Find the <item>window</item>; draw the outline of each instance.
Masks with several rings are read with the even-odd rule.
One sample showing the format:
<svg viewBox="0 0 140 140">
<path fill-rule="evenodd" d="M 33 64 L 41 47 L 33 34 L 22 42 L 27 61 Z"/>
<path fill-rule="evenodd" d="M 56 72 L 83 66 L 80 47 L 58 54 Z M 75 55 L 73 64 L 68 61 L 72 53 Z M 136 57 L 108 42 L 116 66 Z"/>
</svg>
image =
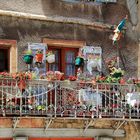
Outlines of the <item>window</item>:
<svg viewBox="0 0 140 140">
<path fill-rule="evenodd" d="M 0 72 L 6 71 L 12 73 L 17 72 L 17 52 L 16 41 L 14 40 L 7 40 L 1 39 L 0 42 Z"/>
<path fill-rule="evenodd" d="M 75 75 L 76 74 L 75 59 L 78 53 L 79 48 L 78 50 L 78 48 L 73 48 L 61 47 L 63 48 L 59 47 L 56 47 L 48 46 L 48 50 L 52 50 L 54 52 L 55 56 L 55 63 L 49 64 L 47 66 L 47 70 L 54 71 L 60 71 L 64 73 L 65 75 L 65 77 L 67 77 L 71 75 Z"/>
<path fill-rule="evenodd" d="M 9 49 L 1 49 L 0 47 L 0 72 L 6 71 L 4 72 L 9 72 Z"/>
<path fill-rule="evenodd" d="M 51 50 L 55 53 L 55 57 L 56 59 L 55 63 L 49 64 L 47 64 L 47 70 L 56 71 L 60 71 L 64 73 L 66 78 L 71 75 L 75 75 L 76 74 L 75 59 L 78 53 L 80 47 L 82 47 L 86 45 L 87 44 L 83 41 L 67 40 L 60 40 L 44 38 L 43 41 L 43 43 L 47 44 L 49 50 Z"/>
</svg>

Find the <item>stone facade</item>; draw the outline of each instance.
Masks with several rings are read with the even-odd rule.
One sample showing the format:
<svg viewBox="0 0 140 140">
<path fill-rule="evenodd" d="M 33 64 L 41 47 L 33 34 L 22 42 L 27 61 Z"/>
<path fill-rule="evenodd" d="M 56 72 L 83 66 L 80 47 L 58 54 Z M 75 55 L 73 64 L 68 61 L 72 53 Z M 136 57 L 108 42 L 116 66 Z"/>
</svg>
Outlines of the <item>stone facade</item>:
<svg viewBox="0 0 140 140">
<path fill-rule="evenodd" d="M 101 28 L 96 28 L 91 26 L 80 24 L 81 19 L 87 20 L 91 22 L 102 22 L 110 25 L 118 24 L 122 18 L 124 18 L 126 14 L 130 14 L 127 9 L 125 1 L 119 0 L 117 4 L 103 4 L 83 3 L 85 2 L 77 3 L 68 3 L 63 1 L 53 0 L 39 0 L 5 0 L 7 1 L 0 0 L 0 9 L 3 10 L 15 11 L 20 12 L 36 14 L 48 16 L 56 16 L 59 18 L 63 17 L 67 19 L 68 18 L 79 18 L 79 23 L 69 23 L 65 22 L 61 23 L 60 22 L 36 20 L 19 17 L 8 16 L 0 15 L 0 39 L 17 40 L 18 60 L 18 71 L 26 70 L 26 67 L 22 60 L 24 51 L 27 47 L 27 43 L 30 42 L 41 43 L 44 38 L 56 39 L 71 40 L 78 40 L 85 41 L 87 45 L 99 45 L 102 47 L 103 55 L 103 72 L 107 73 L 106 69 L 105 60 L 111 57 L 116 56 L 117 48 L 112 45 L 112 41 L 109 37 L 113 32 L 112 28 L 105 30 Z M 119 42 L 120 49 L 121 67 L 126 70 L 126 77 L 137 76 L 138 72 L 138 53 L 139 49 L 138 44 L 139 44 L 138 39 L 139 30 L 135 30 L 133 30 L 130 18 L 127 24 L 126 31 L 125 35 Z M 82 120 L 56 120 L 49 126 L 52 128 L 84 128 L 84 124 Z M 114 140 L 138 140 L 140 136 L 137 130 L 139 126 L 137 127 L 131 122 L 129 122 L 121 127 L 126 130 L 126 138 L 117 138 Z M 44 119 L 22 119 L 16 127 L 44 127 Z M 116 121 L 103 121 L 99 120 L 96 124 L 89 127 L 100 128 L 113 128 Z M 12 119 L 6 119 L 0 118 L 0 128 L 8 127 L 12 127 Z M 137 29 L 139 26 L 139 22 L 137 26 Z"/>
</svg>

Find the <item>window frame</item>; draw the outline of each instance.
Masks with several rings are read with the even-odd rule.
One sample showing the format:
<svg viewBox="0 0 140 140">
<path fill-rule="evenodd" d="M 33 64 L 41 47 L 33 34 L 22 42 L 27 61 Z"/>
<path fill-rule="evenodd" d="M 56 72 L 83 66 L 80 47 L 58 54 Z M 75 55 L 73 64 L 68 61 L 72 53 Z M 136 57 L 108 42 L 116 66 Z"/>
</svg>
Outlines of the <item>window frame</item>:
<svg viewBox="0 0 140 140">
<path fill-rule="evenodd" d="M 73 63 L 67 63 L 65 58 L 62 58 L 62 56 L 66 57 L 66 52 L 70 51 L 74 52 L 75 56 L 75 59 L 78 54 L 78 48 L 62 47 L 63 48 L 54 46 L 48 46 L 48 50 L 53 50 L 51 51 L 56 50 L 60 50 L 59 55 L 60 56 L 57 65 L 58 63 L 58 69 L 60 69 L 60 71 L 64 73 L 66 77 L 66 69 L 65 69 L 67 65 L 71 64 Z M 49 65 L 47 62 L 47 70 L 49 70 Z M 76 68 L 75 70 L 75 76 L 76 74 Z"/>
<path fill-rule="evenodd" d="M 72 49 L 78 49 L 82 47 L 86 46 L 86 42 L 84 41 L 70 40 L 59 40 L 55 39 L 43 38 L 42 42 L 45 44 L 47 44 L 49 50 L 49 46 L 53 48 L 54 49 L 61 49 L 66 48 L 64 49 L 68 48 L 69 50 Z M 63 67 L 62 71 L 64 71 L 65 64 L 62 64 L 62 69 Z M 61 56 L 63 55 L 62 53 Z"/>
<path fill-rule="evenodd" d="M 0 47 L 3 48 L 7 49 L 5 48 L 9 49 L 9 71 L 10 73 L 14 73 L 17 72 L 17 65 L 18 67 L 17 58 L 17 45 L 16 47 L 17 41 L 15 40 L 1 39 L 0 40 Z"/>
<path fill-rule="evenodd" d="M 8 64 L 8 68 L 7 66 L 8 70 L 8 71 L 5 72 L 9 72 L 10 70 L 10 49 L 9 48 L 0 46 L 0 50 L 6 50 L 6 52 L 7 50 L 6 55 L 9 55 L 4 57 L 8 57 L 7 58 L 8 63 L 7 61 Z M 4 51 L 4 53 L 5 53 L 5 52 Z M 5 61 L 5 63 L 6 63 L 6 62 Z"/>
</svg>

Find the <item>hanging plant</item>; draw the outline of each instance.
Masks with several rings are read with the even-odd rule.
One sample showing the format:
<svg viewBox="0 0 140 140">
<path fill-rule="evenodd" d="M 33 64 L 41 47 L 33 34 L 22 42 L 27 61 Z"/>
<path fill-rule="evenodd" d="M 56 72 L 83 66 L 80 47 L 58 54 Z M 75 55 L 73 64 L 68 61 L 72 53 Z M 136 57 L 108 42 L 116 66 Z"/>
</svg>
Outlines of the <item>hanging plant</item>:
<svg viewBox="0 0 140 140">
<path fill-rule="evenodd" d="M 35 65 L 36 63 L 37 67 L 40 67 L 41 63 L 42 65 L 43 57 L 43 51 L 39 49 L 36 51 L 35 58 Z"/>
<path fill-rule="evenodd" d="M 120 68 L 117 68 L 113 67 L 112 70 L 113 71 L 109 74 L 113 77 L 116 78 L 120 78 L 124 75 L 124 71 Z"/>
<path fill-rule="evenodd" d="M 12 77 L 17 80 L 18 86 L 21 91 L 25 89 L 26 88 L 26 84 L 27 80 L 31 79 L 32 77 L 32 73 L 30 72 L 16 72 L 18 73 L 14 73 L 13 72 Z"/>
<path fill-rule="evenodd" d="M 47 62 L 50 63 L 54 63 L 55 61 L 55 53 L 54 55 L 52 51 L 47 51 L 46 58 Z"/>
<path fill-rule="evenodd" d="M 82 66 L 83 66 L 84 62 L 84 58 L 80 56 L 77 56 L 75 62 L 75 66 L 79 67 Z"/>
<path fill-rule="evenodd" d="M 27 50 L 25 53 L 24 58 L 23 56 L 23 61 L 27 64 L 31 64 L 33 60 L 32 50 L 31 52 L 31 50 Z"/>
</svg>

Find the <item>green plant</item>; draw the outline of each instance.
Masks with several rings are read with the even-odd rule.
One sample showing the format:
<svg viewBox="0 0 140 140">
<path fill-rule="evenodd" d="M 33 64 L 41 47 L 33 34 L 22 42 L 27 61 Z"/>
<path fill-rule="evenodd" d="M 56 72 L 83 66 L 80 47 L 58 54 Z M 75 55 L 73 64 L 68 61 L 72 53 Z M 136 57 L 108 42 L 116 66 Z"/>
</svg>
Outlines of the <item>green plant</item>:
<svg viewBox="0 0 140 140">
<path fill-rule="evenodd" d="M 113 67 L 111 72 L 110 75 L 115 78 L 118 78 L 123 76 L 124 74 L 124 70 L 120 69 L 122 68 L 117 68 Z"/>
<path fill-rule="evenodd" d="M 47 51 L 46 56 L 47 57 L 54 54 L 53 53 L 52 51 L 51 51 Z"/>
<path fill-rule="evenodd" d="M 25 53 L 25 55 L 32 55 L 32 50 L 26 50 Z"/>
</svg>

